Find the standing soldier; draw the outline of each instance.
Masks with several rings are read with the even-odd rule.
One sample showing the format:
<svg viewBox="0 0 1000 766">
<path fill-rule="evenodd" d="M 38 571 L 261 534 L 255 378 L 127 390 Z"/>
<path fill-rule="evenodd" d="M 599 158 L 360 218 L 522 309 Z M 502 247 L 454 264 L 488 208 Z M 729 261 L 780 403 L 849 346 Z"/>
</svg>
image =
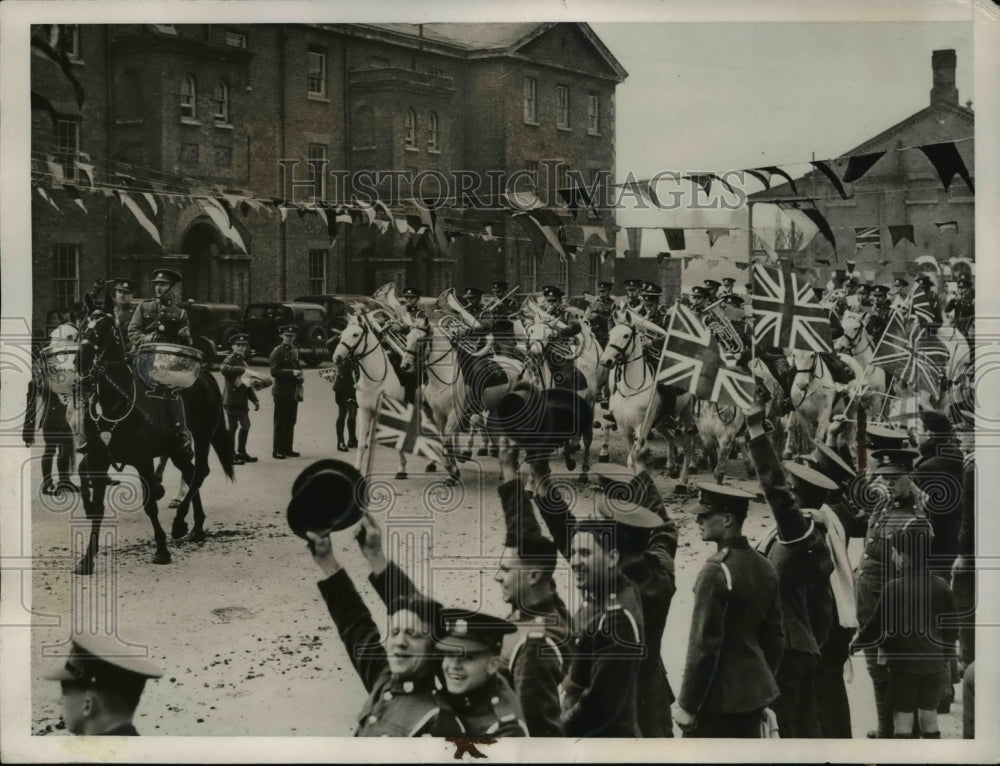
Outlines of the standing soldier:
<svg viewBox="0 0 1000 766">
<path fill-rule="evenodd" d="M 66 728 L 75 735 L 135 736 L 139 734 L 132 722 L 147 680 L 162 677 L 162 671 L 147 659 L 122 656 L 122 648 L 106 637 L 82 634 L 71 638 L 71 651 L 63 666 L 46 674 L 47 679 L 60 681 L 62 689 L 61 701 Z"/>
<path fill-rule="evenodd" d="M 119 341 L 126 353 L 130 351 L 132 346 L 129 334 L 129 327 L 137 306 L 130 301 L 134 292 L 134 284 L 131 280 L 124 278 L 117 278 L 112 280 L 113 290 L 113 309 L 115 324 L 115 331 Z"/>
<path fill-rule="evenodd" d="M 700 504 L 693 509 L 702 540 L 716 543 L 717 550 L 700 570 L 694 588 L 695 599 L 683 680 L 675 717 L 685 737 L 730 738 L 760 738 L 763 710 L 779 696 L 775 675 L 785 646 L 777 574 L 772 564 L 750 546 L 742 531 L 752 495 L 721 484 L 700 484 Z"/>
<path fill-rule="evenodd" d="M 333 384 L 333 389 L 338 410 L 335 426 L 338 451 L 346 452 L 357 447 L 358 443 L 356 433 L 356 420 L 358 405 L 356 397 L 356 386 L 355 375 L 356 361 L 352 359 L 344 359 L 337 367 L 337 372 Z"/>
<path fill-rule="evenodd" d="M 293 324 L 280 326 L 281 342 L 272 352 L 269 359 L 271 376 L 275 379 L 272 392 L 274 400 L 274 425 L 272 458 L 279 459 L 301 456 L 293 449 L 294 437 L 294 429 L 297 418 L 298 403 L 303 400 L 303 377 L 298 352 L 294 344 L 297 333 L 297 326 Z"/>
<path fill-rule="evenodd" d="M 223 394 L 223 405 L 226 413 L 229 437 L 233 446 L 233 463 L 237 465 L 257 462 L 258 458 L 247 454 L 246 447 L 250 424 L 248 404 L 252 403 L 255 411 L 259 410 L 259 402 L 255 391 L 250 386 L 239 384 L 239 378 L 248 367 L 245 357 L 249 347 L 249 336 L 243 332 L 230 337 L 231 352 L 223 361 L 220 367 L 225 383 Z"/>
<path fill-rule="evenodd" d="M 45 495 L 57 495 L 64 491 L 72 492 L 79 491 L 70 478 L 74 465 L 74 438 L 67 419 L 67 405 L 69 397 L 56 395 L 48 387 L 38 358 L 33 363 L 32 376 L 29 380 L 22 434 L 22 439 L 26 447 L 32 447 L 35 442 L 36 426 L 41 428 L 44 441 L 44 449 L 41 462 L 42 476 L 41 493 Z M 40 408 L 41 412 L 40 424 L 37 417 Z"/>
</svg>

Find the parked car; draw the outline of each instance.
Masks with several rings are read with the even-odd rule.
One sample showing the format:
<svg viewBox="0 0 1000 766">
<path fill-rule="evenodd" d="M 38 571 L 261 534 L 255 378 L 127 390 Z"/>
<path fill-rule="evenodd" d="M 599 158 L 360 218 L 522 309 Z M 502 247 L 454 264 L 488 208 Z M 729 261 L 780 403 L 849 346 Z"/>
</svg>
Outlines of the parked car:
<svg viewBox="0 0 1000 766">
<path fill-rule="evenodd" d="M 258 356 L 268 356 L 281 341 L 279 327 L 293 322 L 298 328 L 296 345 L 304 362 L 315 365 L 331 355 L 327 343 L 329 335 L 326 309 L 321 304 L 295 301 L 282 303 L 274 302 L 251 303 L 244 311 L 240 330 L 248 334 L 252 354 Z"/>
<path fill-rule="evenodd" d="M 242 313 L 240 307 L 234 304 L 199 302 L 189 300 L 185 308 L 189 318 L 193 345 L 202 351 L 204 362 L 209 369 L 229 348 L 231 336 L 239 332 Z"/>
<path fill-rule="evenodd" d="M 328 338 L 332 339 L 338 337 L 348 323 L 349 317 L 354 311 L 354 306 L 359 305 L 368 310 L 379 308 L 386 308 L 382 303 L 367 295 L 347 294 L 336 295 L 330 294 L 314 294 L 298 297 L 295 301 L 314 303 L 322 306 L 326 309 Z"/>
</svg>

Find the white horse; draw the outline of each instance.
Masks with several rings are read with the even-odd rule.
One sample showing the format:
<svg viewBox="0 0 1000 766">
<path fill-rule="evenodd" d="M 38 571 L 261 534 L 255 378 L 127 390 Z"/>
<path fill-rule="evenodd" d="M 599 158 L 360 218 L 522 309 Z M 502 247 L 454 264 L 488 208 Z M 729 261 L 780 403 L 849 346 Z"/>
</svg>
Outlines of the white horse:
<svg viewBox="0 0 1000 766">
<path fill-rule="evenodd" d="M 353 315 L 339 337 L 332 360 L 336 365 L 352 357 L 358 362 L 360 376 L 356 384 L 356 396 L 359 411 L 357 425 L 360 438 L 354 467 L 364 472 L 369 446 L 367 435 L 373 419 L 376 415 L 376 404 L 380 394 L 403 401 L 405 391 L 366 315 Z M 405 454 L 399 452 L 400 470 L 396 475 L 397 479 L 407 479 Z"/>
<path fill-rule="evenodd" d="M 455 457 L 458 447 L 460 418 L 466 398 L 465 383 L 460 370 L 456 351 L 448 337 L 432 324 L 429 332 L 420 326 L 411 327 L 406 336 L 406 346 L 401 366 L 406 373 L 417 367 L 425 372 L 427 379 L 422 388 L 422 400 L 429 410 L 436 428 L 441 435 L 445 458 L 445 468 L 450 476 L 446 484 L 453 485 L 459 477 L 460 473 Z M 432 463 L 426 468 L 432 472 L 437 467 Z"/>
<path fill-rule="evenodd" d="M 564 356 L 565 366 L 572 362 L 572 371 L 581 376 L 587 387 L 575 390 L 593 409 L 599 393 L 607 381 L 607 369 L 601 363 L 601 350 L 600 345 L 589 330 L 589 322 L 580 321 L 581 330 L 572 343 L 570 351 Z M 553 371 L 545 360 L 546 350 L 550 354 L 561 354 L 556 348 L 550 348 L 549 344 L 559 330 L 553 322 L 537 321 L 526 327 L 529 363 L 526 369 L 541 388 L 565 387 L 559 377 L 564 371 Z M 587 483 L 590 466 L 590 451 L 593 438 L 593 422 L 583 423 L 580 443 L 583 448 L 582 471 L 578 481 Z M 567 443 L 564 454 L 568 470 L 574 470 L 575 462 L 571 457 L 571 445 Z"/>
<path fill-rule="evenodd" d="M 855 396 L 850 413 L 844 403 L 835 403 L 838 394 L 845 391 L 850 401 L 851 384 L 861 381 L 864 371 L 853 357 L 841 354 L 838 358 L 849 367 L 855 377 L 853 383 L 845 384 L 837 383 L 831 370 L 822 354 L 813 351 L 793 350 L 788 354 L 793 374 L 789 394 L 793 409 L 787 424 L 787 437 L 783 454 L 787 457 L 810 452 L 814 441 L 825 441 L 831 418 L 836 413 L 843 413 L 850 419 L 858 403 Z"/>
<path fill-rule="evenodd" d="M 840 354 L 850 356 L 862 370 L 862 374 L 858 376 L 852 386 L 852 395 L 857 397 L 861 406 L 870 412 L 876 400 L 884 397 L 888 390 L 888 381 L 885 371 L 880 367 L 872 364 L 876 349 L 876 345 L 864 326 L 862 315 L 854 312 L 846 312 L 841 320 L 843 333 L 834 343 L 834 350 Z"/>
</svg>

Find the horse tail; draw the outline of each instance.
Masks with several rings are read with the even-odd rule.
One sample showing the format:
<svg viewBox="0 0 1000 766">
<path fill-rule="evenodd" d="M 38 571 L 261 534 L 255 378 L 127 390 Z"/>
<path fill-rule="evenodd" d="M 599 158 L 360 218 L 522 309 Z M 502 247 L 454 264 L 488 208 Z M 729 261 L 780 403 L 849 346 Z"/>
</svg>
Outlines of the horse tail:
<svg viewBox="0 0 1000 766">
<path fill-rule="evenodd" d="M 211 443 L 228 479 L 235 480 L 234 464 L 233 462 L 234 456 L 234 446 L 233 441 L 229 436 L 224 417 L 220 411 L 220 416 L 217 420 Z"/>
</svg>

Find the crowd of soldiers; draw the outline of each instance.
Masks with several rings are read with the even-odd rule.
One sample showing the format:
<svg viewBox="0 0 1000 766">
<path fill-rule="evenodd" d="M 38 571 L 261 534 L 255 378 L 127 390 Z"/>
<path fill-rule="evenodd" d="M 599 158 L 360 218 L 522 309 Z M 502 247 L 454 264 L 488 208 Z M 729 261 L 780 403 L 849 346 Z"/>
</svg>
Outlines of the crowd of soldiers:
<svg viewBox="0 0 1000 766">
<path fill-rule="evenodd" d="M 662 660 L 663 634 L 676 587 L 677 529 L 647 467 L 648 446 L 638 445 L 631 468 L 602 464 L 596 512 L 588 517 L 568 504 L 543 455 L 526 462 L 524 480 L 515 435 L 503 435 L 498 455 L 503 478 L 497 492 L 505 523 L 504 549 L 495 578 L 510 612 L 504 617 L 445 607 L 384 554 L 381 527 L 369 513 L 360 520 L 358 542 L 390 620 L 381 636 L 370 611 L 335 556 L 329 535 L 308 531 L 309 548 L 324 577 L 318 587 L 368 696 L 358 715 L 357 735 L 671 737 L 675 726 L 688 737 L 851 737 L 851 715 L 842 669 L 852 653 L 862 651 L 877 703 L 872 737 L 940 737 L 936 713 L 947 708 L 958 677 L 974 690 L 974 641 L 970 630 L 948 627 L 940 615 L 970 609 L 974 519 L 974 460 L 970 444 L 960 444 L 946 415 L 924 410 L 915 433 L 872 424 L 858 465 L 835 446 L 837 424 L 813 453 L 783 463 L 772 446 L 760 403 L 745 411 L 751 458 L 775 525 L 754 548 L 742 531 L 753 495 L 723 484 L 703 484 L 692 512 L 702 539 L 717 545 L 694 581 L 695 600 L 683 676 L 675 696 Z M 116 658 L 91 638 L 79 638 L 67 663 L 51 676 L 62 683 L 66 723 L 74 733 L 135 734 L 130 722 L 146 679 L 158 677 L 159 669 Z M 154 342 L 191 342 L 186 315 L 170 294 L 180 275 L 162 268 L 153 274 L 155 298 L 132 308 L 128 300 L 135 287 L 127 280 L 114 280 L 110 312 L 123 348 Z M 586 311 L 567 304 L 559 287 L 542 289 L 540 309 L 562 324 L 561 335 L 575 335 L 582 316 L 608 318 L 625 308 L 665 330 L 669 317 L 658 285 L 628 280 L 622 301 L 611 299 L 613 284 L 604 282 Z M 269 359 L 275 399 L 274 459 L 297 458 L 293 438 L 303 378 L 290 324 Z M 239 463 L 257 460 L 246 452 L 249 407 L 259 405 L 253 391 L 235 385 L 247 364 L 247 336 L 239 335 L 221 366 L 227 422 Z M 488 300 L 476 287 L 464 291 L 465 308 L 501 337 L 522 308 L 497 281 Z M 747 333 L 746 301 L 731 279 L 695 286 L 684 302 L 697 312 L 720 306 Z M 307 468 L 293 484 L 291 508 L 330 501 L 312 485 L 318 475 L 345 473 L 347 465 L 327 459 Z M 875 286 L 868 305 L 860 288 L 842 298 L 878 322 L 889 290 Z M 418 305 L 420 290 L 406 288 L 400 301 L 416 324 L 430 321 Z M 943 498 L 921 488 L 944 472 L 961 491 Z M 579 592 L 559 594 L 553 575 L 562 556 Z M 853 567 L 846 550 L 852 536 L 864 539 L 862 559 Z M 357 444 L 346 418 L 337 430 L 338 448 Z M 962 293 L 947 310 L 965 318 Z M 344 382 L 342 402 L 351 409 L 350 387 Z M 966 702 L 967 735 L 973 706 Z M 953 591 L 940 575 L 952 574 Z"/>
</svg>

